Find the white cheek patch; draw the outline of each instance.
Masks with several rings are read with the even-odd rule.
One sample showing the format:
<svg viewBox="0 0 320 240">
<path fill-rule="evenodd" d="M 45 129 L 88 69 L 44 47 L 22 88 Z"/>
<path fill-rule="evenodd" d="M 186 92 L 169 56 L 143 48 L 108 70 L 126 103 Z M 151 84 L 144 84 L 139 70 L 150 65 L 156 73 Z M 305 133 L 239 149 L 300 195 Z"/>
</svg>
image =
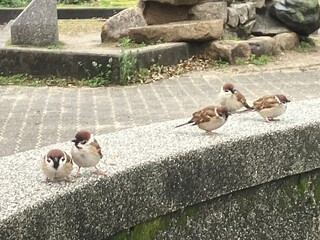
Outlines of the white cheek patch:
<svg viewBox="0 0 320 240">
<path fill-rule="evenodd" d="M 94 143 L 95 138 L 94 140 L 94 136 L 95 135 L 91 134 L 89 139 L 87 143 L 88 144 L 92 143 L 93 141 Z"/>
</svg>

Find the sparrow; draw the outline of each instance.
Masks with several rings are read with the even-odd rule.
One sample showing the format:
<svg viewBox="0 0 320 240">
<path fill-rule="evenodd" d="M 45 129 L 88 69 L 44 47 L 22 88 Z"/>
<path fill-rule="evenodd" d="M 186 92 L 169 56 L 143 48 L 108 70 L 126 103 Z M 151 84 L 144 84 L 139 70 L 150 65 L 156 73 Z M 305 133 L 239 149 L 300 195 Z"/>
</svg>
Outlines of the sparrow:
<svg viewBox="0 0 320 240">
<path fill-rule="evenodd" d="M 287 99 L 287 97 L 282 94 L 278 94 L 276 95 L 270 95 L 264 96 L 253 102 L 253 106 L 255 110 L 256 111 L 268 122 L 272 121 L 276 121 L 278 119 L 273 119 L 283 114 L 288 106 L 285 104 L 291 101 Z"/>
<path fill-rule="evenodd" d="M 96 173 L 102 175 L 106 175 L 106 173 L 105 173 L 98 168 L 97 165 L 102 157 L 103 157 L 100 146 L 94 136 L 91 132 L 85 130 L 81 130 L 75 135 L 75 139 L 73 139 L 74 145 L 72 146 L 71 153 L 73 160 L 78 166 L 78 170 L 76 176 L 80 176 L 80 171 L 81 167 L 86 168 L 90 167 L 94 167 L 96 170 L 95 174 Z"/>
<path fill-rule="evenodd" d="M 221 106 L 223 106 L 227 108 L 228 112 L 233 113 L 240 109 L 240 108 L 245 107 L 249 110 L 250 110 L 254 109 L 252 107 L 248 105 L 246 98 L 237 90 L 235 89 L 233 84 L 229 83 L 224 83 L 218 95 L 218 99 Z"/>
<path fill-rule="evenodd" d="M 42 171 L 46 177 L 46 182 L 53 181 L 57 179 L 63 179 L 67 181 L 71 181 L 70 180 L 69 176 L 73 169 L 73 162 L 70 156 L 65 152 L 59 149 L 52 149 L 42 158 L 40 163 L 40 167 Z"/>
<path fill-rule="evenodd" d="M 186 123 L 176 126 L 176 128 L 179 127 L 189 124 L 196 125 L 201 129 L 206 131 L 206 133 L 210 134 L 214 134 L 212 131 L 224 125 L 227 120 L 229 115 L 230 115 L 226 108 L 225 107 L 217 106 L 208 106 L 194 113 L 193 114 L 193 118 L 192 116 L 191 120 Z"/>
</svg>

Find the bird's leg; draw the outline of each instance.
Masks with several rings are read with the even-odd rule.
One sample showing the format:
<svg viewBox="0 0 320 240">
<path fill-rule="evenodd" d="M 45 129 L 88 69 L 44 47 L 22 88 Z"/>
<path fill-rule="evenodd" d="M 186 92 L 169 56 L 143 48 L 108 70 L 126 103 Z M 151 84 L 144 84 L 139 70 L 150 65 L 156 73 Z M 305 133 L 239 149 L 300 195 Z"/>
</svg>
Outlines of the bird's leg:
<svg viewBox="0 0 320 240">
<path fill-rule="evenodd" d="M 66 184 L 68 181 L 68 183 L 72 183 L 76 181 L 75 180 L 70 178 L 70 176 L 68 176 L 64 178 Z"/>
<path fill-rule="evenodd" d="M 95 166 L 96 171 L 94 173 L 98 175 L 104 175 L 104 176 L 108 174 L 98 168 L 99 167 Z"/>
<path fill-rule="evenodd" d="M 79 165 L 78 170 L 75 176 L 76 177 L 77 177 L 81 176 L 80 172 L 80 168 L 81 168 Z"/>
<path fill-rule="evenodd" d="M 270 123 L 272 121 L 279 121 L 279 119 L 269 118 L 267 117 L 265 118 L 266 122 Z"/>
<path fill-rule="evenodd" d="M 218 135 L 218 133 L 210 131 L 206 131 L 206 134 L 209 135 Z"/>
<path fill-rule="evenodd" d="M 47 184 L 49 183 L 49 178 L 47 176 L 43 182 Z"/>
<path fill-rule="evenodd" d="M 249 112 L 253 111 L 253 109 L 245 109 L 243 110 L 238 111 L 231 113 L 234 114 L 238 114 L 242 113 Z"/>
</svg>

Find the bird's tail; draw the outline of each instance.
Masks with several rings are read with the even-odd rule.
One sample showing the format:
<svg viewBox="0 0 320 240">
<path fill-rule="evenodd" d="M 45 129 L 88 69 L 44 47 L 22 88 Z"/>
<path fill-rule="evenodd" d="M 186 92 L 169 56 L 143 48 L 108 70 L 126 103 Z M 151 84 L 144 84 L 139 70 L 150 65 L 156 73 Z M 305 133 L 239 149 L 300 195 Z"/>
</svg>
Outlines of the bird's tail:
<svg viewBox="0 0 320 240">
<path fill-rule="evenodd" d="M 189 124 L 194 122 L 191 120 L 189 121 L 186 123 L 184 123 L 175 127 L 176 128 Z"/>
<path fill-rule="evenodd" d="M 249 110 L 254 110 L 254 107 L 248 105 L 246 101 L 244 104 L 244 108 L 245 107 Z"/>
</svg>

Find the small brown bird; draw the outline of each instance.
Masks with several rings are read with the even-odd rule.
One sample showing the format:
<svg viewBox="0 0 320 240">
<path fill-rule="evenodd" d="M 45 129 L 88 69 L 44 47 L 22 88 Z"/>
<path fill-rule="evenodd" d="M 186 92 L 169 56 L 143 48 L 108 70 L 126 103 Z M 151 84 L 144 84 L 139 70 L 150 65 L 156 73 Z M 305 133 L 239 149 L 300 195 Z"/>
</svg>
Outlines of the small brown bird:
<svg viewBox="0 0 320 240">
<path fill-rule="evenodd" d="M 240 109 L 240 108 L 244 107 L 250 110 L 254 108 L 249 106 L 246 99 L 239 91 L 235 89 L 233 84 L 229 83 L 224 83 L 218 95 L 218 99 L 221 106 L 223 106 L 227 108 L 228 112 L 233 113 Z"/>
<path fill-rule="evenodd" d="M 76 138 L 71 141 L 75 143 L 72 147 L 71 153 L 73 160 L 78 166 L 79 167 L 76 176 L 80 176 L 80 168 L 83 167 L 83 168 L 94 167 L 96 170 L 95 174 L 96 173 L 102 175 L 107 175 L 103 171 L 98 168 L 97 165 L 102 157 L 103 157 L 100 146 L 97 141 L 94 137 L 94 135 L 88 131 L 84 130 L 80 130 L 76 135 L 75 137 Z"/>
<path fill-rule="evenodd" d="M 285 112 L 287 107 L 286 103 L 290 102 L 291 101 L 287 99 L 287 97 L 282 94 L 278 94 L 276 95 L 270 95 L 262 97 L 257 100 L 253 102 L 253 106 L 256 111 L 268 122 L 272 121 L 276 121 L 278 119 L 273 119 L 281 115 Z"/>
<path fill-rule="evenodd" d="M 52 149 L 43 157 L 40 163 L 40 167 L 42 171 L 46 177 L 46 182 L 52 181 L 58 179 L 63 179 L 67 181 L 71 181 L 70 180 L 69 176 L 72 171 L 73 167 L 73 163 L 71 157 L 65 152 L 59 149 Z"/>
<path fill-rule="evenodd" d="M 208 106 L 194 113 L 192 119 L 186 123 L 176 126 L 176 128 L 179 127 L 189 124 L 194 123 L 191 125 L 198 125 L 199 128 L 206 131 L 206 133 L 210 134 L 214 134 L 212 131 L 219 128 L 223 125 L 224 125 L 227 120 L 229 115 L 230 115 L 226 108 L 225 107 L 217 106 Z"/>
</svg>

